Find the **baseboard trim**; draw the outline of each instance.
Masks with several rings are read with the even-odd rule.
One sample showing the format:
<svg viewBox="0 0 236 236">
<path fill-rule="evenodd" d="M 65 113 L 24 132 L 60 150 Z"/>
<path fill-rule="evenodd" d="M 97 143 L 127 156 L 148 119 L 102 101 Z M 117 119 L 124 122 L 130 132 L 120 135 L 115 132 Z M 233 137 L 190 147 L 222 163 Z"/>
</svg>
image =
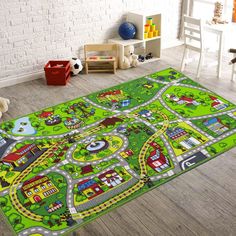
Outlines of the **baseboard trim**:
<svg viewBox="0 0 236 236">
<path fill-rule="evenodd" d="M 11 76 L 1 79 L 0 80 L 0 88 L 6 87 L 14 85 L 25 82 L 31 81 L 33 80 L 45 78 L 44 73 L 44 71 L 37 71 L 39 72 L 32 73 L 16 76 Z"/>
</svg>

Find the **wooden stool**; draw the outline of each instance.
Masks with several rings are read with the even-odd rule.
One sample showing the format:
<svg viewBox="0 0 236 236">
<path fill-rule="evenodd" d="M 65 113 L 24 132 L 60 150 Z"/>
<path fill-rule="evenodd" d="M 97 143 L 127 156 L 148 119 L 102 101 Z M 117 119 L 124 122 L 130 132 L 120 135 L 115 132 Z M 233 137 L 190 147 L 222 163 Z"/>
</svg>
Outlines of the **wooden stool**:
<svg viewBox="0 0 236 236">
<path fill-rule="evenodd" d="M 89 44 L 84 46 L 85 66 L 85 71 L 87 75 L 90 72 L 111 72 L 116 73 L 117 63 L 117 45 L 115 44 Z M 93 52 L 97 54 L 105 52 L 110 54 L 108 56 L 100 55 L 96 55 L 88 56 L 88 52 Z"/>
</svg>

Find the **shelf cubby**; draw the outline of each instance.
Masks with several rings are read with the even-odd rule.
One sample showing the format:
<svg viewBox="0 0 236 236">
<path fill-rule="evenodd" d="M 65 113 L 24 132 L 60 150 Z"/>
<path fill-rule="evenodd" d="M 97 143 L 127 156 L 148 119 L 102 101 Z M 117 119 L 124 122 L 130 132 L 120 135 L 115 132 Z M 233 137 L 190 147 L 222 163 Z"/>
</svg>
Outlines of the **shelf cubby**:
<svg viewBox="0 0 236 236">
<path fill-rule="evenodd" d="M 161 56 L 161 15 L 160 13 L 154 14 L 145 14 L 137 12 L 135 13 L 130 11 L 127 15 L 127 21 L 133 23 L 136 27 L 137 30 L 136 35 L 134 39 L 126 40 L 121 39 L 123 38 L 115 38 L 107 40 L 111 43 L 115 43 L 118 44 L 119 48 L 119 64 L 123 63 L 124 47 L 131 45 L 134 45 L 137 49 L 139 46 L 144 49 L 143 50 L 143 54 L 147 54 L 151 52 L 153 56 L 153 58 L 140 63 L 151 62 L 157 60 L 159 60 Z M 145 26 L 147 18 L 152 18 L 154 24 L 156 25 L 156 29 L 158 30 L 158 36 L 150 38 L 144 38 Z"/>
</svg>

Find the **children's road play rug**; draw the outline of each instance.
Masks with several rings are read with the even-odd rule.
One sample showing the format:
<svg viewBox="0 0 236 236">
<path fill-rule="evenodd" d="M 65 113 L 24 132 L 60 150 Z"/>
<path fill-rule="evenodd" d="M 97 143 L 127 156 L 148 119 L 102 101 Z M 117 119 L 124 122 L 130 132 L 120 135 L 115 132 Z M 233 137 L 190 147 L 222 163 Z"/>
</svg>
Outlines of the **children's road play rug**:
<svg viewBox="0 0 236 236">
<path fill-rule="evenodd" d="M 173 69 L 169 68 L 165 70 L 101 91 L 3 123 L 0 126 L 0 206 L 3 213 L 16 235 L 62 235 L 79 227 L 101 215 L 130 200 L 211 159 L 236 145 L 236 106 Z"/>
</svg>

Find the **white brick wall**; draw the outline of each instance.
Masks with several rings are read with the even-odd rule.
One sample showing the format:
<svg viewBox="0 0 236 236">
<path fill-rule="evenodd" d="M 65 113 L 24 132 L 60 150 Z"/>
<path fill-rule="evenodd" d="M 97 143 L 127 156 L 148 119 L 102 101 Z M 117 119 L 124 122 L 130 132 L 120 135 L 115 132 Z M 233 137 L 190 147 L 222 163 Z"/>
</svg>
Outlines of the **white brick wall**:
<svg viewBox="0 0 236 236">
<path fill-rule="evenodd" d="M 42 0 L 38 1 L 34 0 L 0 0 L 0 81 L 9 77 L 29 74 L 42 71 L 44 65 L 48 60 L 57 58 L 64 59 L 80 55 L 82 51 L 82 47 L 85 43 L 102 42 L 109 38 L 117 36 L 117 30 L 119 25 L 124 18 L 126 12 L 143 9 L 146 11 L 155 11 L 163 13 L 163 24 L 162 29 L 164 46 L 176 39 L 178 32 L 181 0 L 118 0 Z"/>
</svg>

